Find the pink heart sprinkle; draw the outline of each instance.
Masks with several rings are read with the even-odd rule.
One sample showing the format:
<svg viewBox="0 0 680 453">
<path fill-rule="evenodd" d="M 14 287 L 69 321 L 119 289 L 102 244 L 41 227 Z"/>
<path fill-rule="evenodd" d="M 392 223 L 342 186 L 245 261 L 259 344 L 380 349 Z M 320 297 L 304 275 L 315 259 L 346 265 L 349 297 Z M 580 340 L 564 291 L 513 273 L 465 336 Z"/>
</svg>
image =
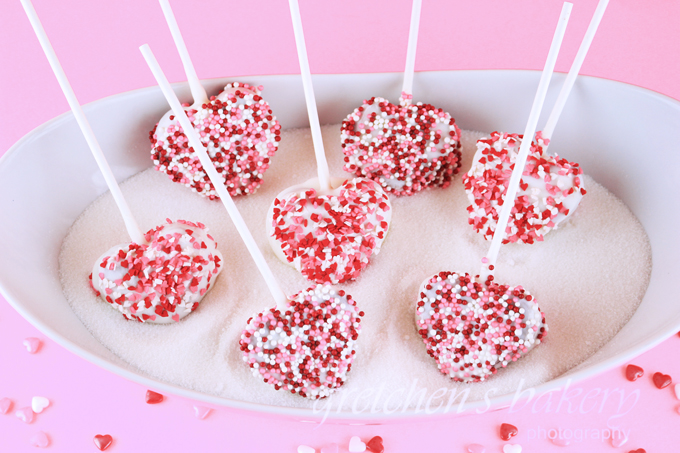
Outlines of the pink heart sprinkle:
<svg viewBox="0 0 680 453">
<path fill-rule="evenodd" d="M 674 387 L 674 392 L 677 399 L 680 400 L 680 384 L 676 384 Z"/>
<path fill-rule="evenodd" d="M 486 449 L 483 445 L 477 444 L 472 444 L 467 447 L 468 452 L 471 453 L 485 453 Z"/>
<path fill-rule="evenodd" d="M 615 436 L 612 436 L 611 443 L 614 448 L 616 448 L 620 447 L 625 444 L 628 440 L 628 438 L 624 435 L 625 436 L 619 435 Z"/>
<path fill-rule="evenodd" d="M 46 448 L 49 444 L 49 439 L 47 435 L 43 431 L 39 431 L 34 435 L 30 438 L 30 444 L 36 447 L 41 448 Z"/>
<path fill-rule="evenodd" d="M 178 314 L 176 314 L 171 317 L 175 322 L 179 321 L 180 318 Z"/>
<path fill-rule="evenodd" d="M 5 414 L 7 414 L 10 410 L 12 406 L 12 400 L 9 400 L 11 399 L 5 397 L 5 398 L 0 399 L 0 413 Z"/>
<path fill-rule="evenodd" d="M 339 451 L 339 447 L 337 444 L 333 443 L 329 445 L 324 447 L 321 449 L 321 453 L 338 453 Z"/>
<path fill-rule="evenodd" d="M 15 412 L 16 417 L 26 423 L 30 423 L 33 421 L 34 417 L 34 413 L 30 407 L 25 407 L 20 409 Z"/>
<path fill-rule="evenodd" d="M 31 337 L 27 337 L 29 338 L 24 339 L 23 344 L 26 348 L 29 353 L 34 354 L 39 350 L 42 343 L 41 342 L 38 338 Z"/>
<path fill-rule="evenodd" d="M 350 440 L 349 444 L 349 448 L 348 448 L 351 453 L 360 453 L 366 451 L 366 445 L 359 437 L 355 436 L 353 436 Z"/>
<path fill-rule="evenodd" d="M 206 418 L 212 410 L 211 408 L 200 406 L 194 406 L 195 414 L 195 415 L 197 419 L 202 420 Z"/>
<path fill-rule="evenodd" d="M 517 444 L 505 444 L 503 448 L 503 452 L 506 453 L 521 453 L 522 449 L 521 445 Z"/>
<path fill-rule="evenodd" d="M 555 437 L 557 438 L 552 438 L 551 440 L 554 445 L 561 446 L 566 446 L 570 445 L 571 441 L 568 439 L 563 438 L 559 437 Z"/>
<path fill-rule="evenodd" d="M 298 445 L 297 452 L 300 453 L 316 453 L 316 451 L 314 448 L 304 445 L 300 445 L 299 447 Z"/>
</svg>

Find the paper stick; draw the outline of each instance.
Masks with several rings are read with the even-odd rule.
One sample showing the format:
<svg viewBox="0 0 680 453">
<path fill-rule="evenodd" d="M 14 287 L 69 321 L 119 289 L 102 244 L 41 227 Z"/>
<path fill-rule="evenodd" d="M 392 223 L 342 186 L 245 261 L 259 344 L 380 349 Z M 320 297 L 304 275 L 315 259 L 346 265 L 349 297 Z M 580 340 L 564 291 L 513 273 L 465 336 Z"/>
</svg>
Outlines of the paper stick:
<svg viewBox="0 0 680 453">
<path fill-rule="evenodd" d="M 413 83 L 418 35 L 421 11 L 422 0 L 413 0 L 407 50 L 407 54 L 404 75 L 402 90 L 402 94 L 405 93 L 409 95 L 413 95 Z M 410 105 L 412 98 L 410 97 L 403 100 Z"/>
<path fill-rule="evenodd" d="M 543 131 L 543 137 L 549 139 L 551 138 L 557 123 L 581 68 L 608 4 L 610 0 L 600 0 L 589 25 L 578 51 L 563 85 Z"/>
<path fill-rule="evenodd" d="M 572 8 L 572 3 L 565 2 L 555 31 L 548 55 L 540 80 L 523 137 L 500 212 L 497 224 L 487 256 L 482 260 L 484 264 L 480 275 L 485 282 L 489 275 L 493 275 L 493 271 L 489 269 L 489 265 L 495 265 L 500 247 L 503 240 L 520 181 L 537 126 L 538 121 L 545 99 L 550 81 L 561 45 Z"/>
<path fill-rule="evenodd" d="M 208 102 L 207 94 L 200 82 L 194 67 L 172 10 L 168 0 L 159 0 L 159 2 L 182 62 L 188 81 L 194 102 L 193 103 L 194 108 Z"/>
<path fill-rule="evenodd" d="M 315 154 L 317 165 L 317 172 L 321 191 L 327 191 L 332 189 L 330 181 L 329 169 L 325 154 L 315 98 L 314 93 L 306 48 L 302 25 L 298 2 L 297 0 L 289 0 L 289 4 L 294 32 L 298 57 L 308 113 Z"/>
<path fill-rule="evenodd" d="M 44 29 L 30 0 L 21 0 L 22 5 L 53 71 L 80 128 L 95 159 L 118 208 L 123 218 L 128 233 L 132 241 L 138 244 L 147 244 L 145 238 L 127 204 L 90 125 L 79 103 Z"/>
<path fill-rule="evenodd" d="M 193 127 L 158 63 L 149 46 L 145 44 L 139 48 L 146 61 L 189 141 L 215 188 L 232 221 L 245 244 L 264 280 L 279 309 L 285 309 L 288 299 L 281 289 L 266 261 L 222 181 L 222 179 L 208 155 L 206 149 L 202 143 L 198 134 Z"/>
</svg>

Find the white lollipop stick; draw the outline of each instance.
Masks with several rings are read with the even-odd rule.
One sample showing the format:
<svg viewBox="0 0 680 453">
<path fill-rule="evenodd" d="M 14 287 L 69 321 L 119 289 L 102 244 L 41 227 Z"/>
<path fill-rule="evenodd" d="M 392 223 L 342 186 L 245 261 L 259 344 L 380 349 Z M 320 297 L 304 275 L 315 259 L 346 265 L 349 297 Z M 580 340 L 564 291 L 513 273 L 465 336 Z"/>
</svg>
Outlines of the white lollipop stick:
<svg viewBox="0 0 680 453">
<path fill-rule="evenodd" d="M 412 96 L 413 88 L 413 83 L 418 35 L 422 2 L 422 0 L 413 0 L 407 50 L 407 54 L 402 89 L 402 93 L 406 93 Z M 411 104 L 411 98 L 403 100 L 408 104 Z"/>
<path fill-rule="evenodd" d="M 69 82 L 30 0 L 21 0 L 22 5 L 53 71 L 80 128 L 97 163 L 99 168 L 123 218 L 128 233 L 132 241 L 138 244 L 147 244 L 145 238 L 130 210 L 125 200 L 98 142 Z"/>
<path fill-rule="evenodd" d="M 610 0 L 600 0 L 596 9 L 565 81 L 558 96 L 556 103 L 552 110 L 545 127 L 542 132 L 543 137 L 547 139 L 551 138 L 557 123 L 581 68 L 608 4 Z"/>
<path fill-rule="evenodd" d="M 534 100 L 514 167 L 503 202 L 496 227 L 489 250 L 486 257 L 480 275 L 485 282 L 489 275 L 493 275 L 493 271 L 489 269 L 491 265 L 495 266 L 499 250 L 508 224 L 509 218 L 514 202 L 521 177 L 536 130 L 538 121 L 545 99 L 550 81 L 572 8 L 572 4 L 565 1 L 555 32 Z"/>
<path fill-rule="evenodd" d="M 149 46 L 145 43 L 140 49 L 146 61 L 189 141 L 215 188 L 222 202 L 266 283 L 279 309 L 285 309 L 288 299 L 281 289 L 273 274 L 227 190 L 222 181 L 221 177 L 215 168 L 206 151 L 198 134 L 193 127 L 158 63 Z"/>
<path fill-rule="evenodd" d="M 329 169 L 325 154 L 315 98 L 304 37 L 299 7 L 297 0 L 289 0 L 289 4 L 294 32 L 298 57 L 308 113 L 314 148 L 317 165 L 318 178 L 321 191 L 327 191 L 331 190 Z"/>
<path fill-rule="evenodd" d="M 160 5 L 171 33 L 182 62 L 188 81 L 194 102 L 193 105 L 194 108 L 208 102 L 207 94 L 200 82 L 194 67 L 172 10 L 168 0 L 159 0 Z"/>
</svg>

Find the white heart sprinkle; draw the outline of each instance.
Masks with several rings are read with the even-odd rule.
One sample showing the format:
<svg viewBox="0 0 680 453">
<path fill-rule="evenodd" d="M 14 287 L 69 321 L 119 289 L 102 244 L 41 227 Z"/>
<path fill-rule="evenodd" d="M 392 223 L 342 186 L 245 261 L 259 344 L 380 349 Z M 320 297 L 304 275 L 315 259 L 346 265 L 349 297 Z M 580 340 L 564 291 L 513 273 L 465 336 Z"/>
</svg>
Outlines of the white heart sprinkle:
<svg viewBox="0 0 680 453">
<path fill-rule="evenodd" d="M 26 348 L 29 353 L 34 354 L 37 352 L 41 345 L 41 341 L 37 338 L 31 337 L 27 337 L 29 338 L 24 339 L 23 344 Z"/>
<path fill-rule="evenodd" d="M 674 388 L 674 392 L 677 399 L 680 400 L 680 384 L 675 384 Z"/>
<path fill-rule="evenodd" d="M 522 449 L 521 445 L 517 444 L 505 444 L 503 448 L 503 452 L 506 453 L 521 453 Z"/>
<path fill-rule="evenodd" d="M 42 431 L 40 431 L 33 435 L 30 440 L 30 444 L 36 447 L 41 448 L 45 448 L 49 446 L 49 439 L 47 435 Z"/>
<path fill-rule="evenodd" d="M 314 448 L 304 445 L 299 445 L 297 451 L 299 453 L 316 453 L 316 451 Z"/>
<path fill-rule="evenodd" d="M 50 401 L 47 398 L 39 396 L 34 396 L 32 399 L 31 407 L 34 413 L 41 413 L 44 409 L 50 405 Z"/>
<path fill-rule="evenodd" d="M 355 436 L 354 436 L 350 439 L 349 446 L 349 451 L 353 453 L 358 453 L 366 451 L 366 445 L 359 437 Z"/>
<path fill-rule="evenodd" d="M 212 410 L 211 408 L 200 406 L 194 406 L 195 414 L 195 415 L 197 419 L 202 420 L 206 418 Z"/>
</svg>

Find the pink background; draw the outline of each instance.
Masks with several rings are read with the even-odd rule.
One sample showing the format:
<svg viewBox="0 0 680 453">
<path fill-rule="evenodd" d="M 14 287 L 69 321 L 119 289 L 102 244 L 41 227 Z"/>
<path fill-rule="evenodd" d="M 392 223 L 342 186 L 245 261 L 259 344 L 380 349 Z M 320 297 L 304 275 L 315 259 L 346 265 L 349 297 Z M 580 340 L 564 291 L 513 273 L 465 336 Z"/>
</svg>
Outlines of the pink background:
<svg viewBox="0 0 680 453">
<path fill-rule="evenodd" d="M 680 417 L 672 386 L 658 391 L 650 380 L 656 370 L 680 378 L 680 338 L 673 337 L 635 360 L 647 373 L 638 382 L 627 382 L 620 367 L 573 386 L 583 392 L 557 411 L 557 405 L 529 404 L 515 413 L 505 410 L 456 418 L 371 426 L 314 425 L 220 408 L 201 421 L 194 417 L 191 401 L 170 395 L 159 405 L 144 404 L 145 388 L 103 370 L 75 356 L 42 335 L 0 298 L 0 396 L 12 399 L 15 407 L 8 415 L 0 415 L 0 451 L 35 451 L 28 441 L 38 430 L 48 433 L 51 452 L 97 451 L 92 440 L 95 434 L 112 434 L 115 443 L 106 451 L 190 451 L 294 452 L 301 443 L 320 449 L 334 441 L 346 449 L 350 436 L 383 436 L 387 453 L 423 451 L 465 451 L 470 442 L 485 445 L 488 453 L 503 451 L 497 428 L 503 421 L 517 426 L 520 434 L 511 442 L 521 444 L 526 452 L 575 451 L 628 451 L 643 447 L 649 452 L 677 451 Z M 155 84 L 137 48 L 149 42 L 171 81 L 184 81 L 183 70 L 156 0 L 87 1 L 83 0 L 35 1 L 35 7 L 81 103 Z M 416 70 L 440 70 L 498 68 L 541 69 L 561 5 L 559 0 L 462 1 L 424 0 Z M 299 72 L 287 1 L 172 1 L 174 9 L 200 78 Z M 314 73 L 340 73 L 402 71 L 410 10 L 409 0 L 329 1 L 300 0 L 311 68 Z M 680 3 L 672 0 L 612 0 L 581 73 L 632 83 L 680 99 L 678 75 L 680 67 Z M 0 111 L 0 156 L 25 133 L 69 109 L 18 1 L 0 0 L 0 91 L 6 107 Z M 598 1 L 574 0 L 574 11 L 556 70 L 567 71 Z M 35 394 L 49 398 L 52 404 L 30 424 L 21 423 L 12 412 L 28 405 Z M 606 429 L 608 424 L 630 430 L 630 441 L 618 448 L 592 436 Z M 582 395 L 621 389 L 631 397 L 623 408 L 614 398 L 595 408 Z M 551 428 L 582 436 L 565 449 L 544 438 Z M 21 341 L 34 335 L 45 342 L 38 354 L 28 354 Z"/>
</svg>

